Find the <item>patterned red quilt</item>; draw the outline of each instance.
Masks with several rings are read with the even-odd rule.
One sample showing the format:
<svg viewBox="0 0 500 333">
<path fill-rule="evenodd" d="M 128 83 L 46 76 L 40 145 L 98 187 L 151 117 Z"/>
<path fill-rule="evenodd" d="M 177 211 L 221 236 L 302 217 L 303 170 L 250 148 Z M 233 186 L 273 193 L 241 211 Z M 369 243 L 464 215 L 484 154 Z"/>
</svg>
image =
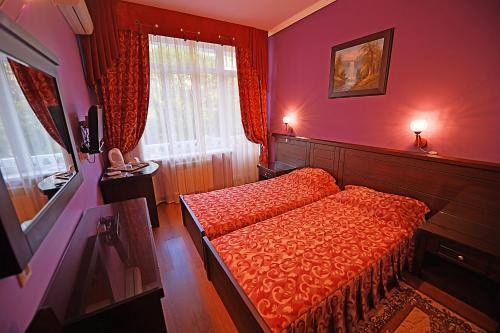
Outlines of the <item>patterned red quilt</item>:
<svg viewBox="0 0 500 333">
<path fill-rule="evenodd" d="M 366 315 L 370 306 L 369 297 L 376 304 L 381 296 L 377 288 L 372 287 L 381 285 L 385 288 L 390 277 L 397 278 L 409 252 L 413 231 L 424 218 L 428 208 L 417 200 L 395 196 L 384 198 L 385 194 L 361 188 L 350 189 L 286 213 L 227 234 L 212 241 L 215 248 L 238 282 L 273 332 L 320 332 L 333 331 L 338 332 L 353 331 L 359 315 L 357 308 L 362 308 L 361 315 Z M 366 209 L 370 202 L 377 205 L 374 211 Z M 385 207 L 379 205 L 381 200 L 385 203 Z M 405 200 L 413 201 L 405 206 Z M 397 215 L 399 220 L 393 224 Z M 362 297 L 357 299 L 358 291 Z M 362 200 L 353 199 L 362 196 Z"/>
<path fill-rule="evenodd" d="M 282 176 L 263 181 L 205 193 L 189 195 L 183 197 L 203 227 L 208 238 L 213 239 L 227 233 L 283 213 L 290 210 L 303 206 L 340 191 L 335 183 L 335 179 L 324 170 L 315 168 L 303 168 Z"/>
</svg>

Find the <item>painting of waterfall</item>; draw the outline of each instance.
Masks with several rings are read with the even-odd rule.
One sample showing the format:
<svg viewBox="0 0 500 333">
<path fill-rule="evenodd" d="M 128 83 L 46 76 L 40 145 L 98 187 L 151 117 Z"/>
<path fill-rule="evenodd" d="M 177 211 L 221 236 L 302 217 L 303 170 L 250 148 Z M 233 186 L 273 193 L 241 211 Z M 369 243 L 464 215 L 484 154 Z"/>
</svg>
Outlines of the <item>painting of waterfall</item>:
<svg viewBox="0 0 500 333">
<path fill-rule="evenodd" d="M 392 40 L 394 29 L 390 29 L 380 32 L 332 47 L 330 78 L 330 83 L 329 98 L 361 96 L 385 94 L 386 90 L 389 65 L 392 46 Z"/>
</svg>

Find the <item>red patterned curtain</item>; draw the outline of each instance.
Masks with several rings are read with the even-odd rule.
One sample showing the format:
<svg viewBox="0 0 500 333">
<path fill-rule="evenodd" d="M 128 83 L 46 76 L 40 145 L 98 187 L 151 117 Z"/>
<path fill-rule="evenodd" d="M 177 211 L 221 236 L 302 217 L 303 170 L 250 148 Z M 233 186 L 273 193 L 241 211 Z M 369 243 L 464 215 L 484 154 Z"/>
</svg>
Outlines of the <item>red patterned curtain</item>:
<svg viewBox="0 0 500 333">
<path fill-rule="evenodd" d="M 149 60 L 148 35 L 127 29 L 119 30 L 116 18 L 117 5 L 121 2 L 114 0 L 85 0 L 94 24 L 94 33 L 88 36 L 81 36 L 83 56 L 84 56 L 88 84 L 94 86 L 99 102 L 104 108 L 104 122 L 105 142 L 108 149 L 117 147 L 124 153 L 131 151 L 137 144 L 143 133 L 146 124 L 149 95 Z"/>
<path fill-rule="evenodd" d="M 118 43 L 119 55 L 117 60 L 97 82 L 95 86 L 99 101 L 104 107 L 104 124 L 106 145 L 110 149 L 115 147 L 126 153 L 135 148 L 143 133 L 146 123 L 149 98 L 149 51 L 148 34 L 127 30 L 120 30 L 118 34 Z"/>
<path fill-rule="evenodd" d="M 260 158 L 260 163 L 266 163 L 268 160 L 268 145 L 267 124 L 266 101 L 268 78 L 267 32 L 251 28 L 249 29 L 249 43 L 248 47 L 236 46 L 236 57 L 238 81 L 242 122 L 246 137 L 251 141 L 261 145 Z"/>
<path fill-rule="evenodd" d="M 114 64 L 118 57 L 118 31 L 116 21 L 116 0 L 85 0 L 90 13 L 94 27 L 94 32 L 90 35 L 80 35 L 83 54 L 86 66 L 86 77 L 89 85 L 95 85 L 107 71 Z"/>
<path fill-rule="evenodd" d="M 8 60 L 14 74 L 20 87 L 30 106 L 34 112 L 37 118 L 48 133 L 57 143 L 63 147 L 65 147 L 64 143 L 50 114 L 49 107 L 54 106 L 60 108 L 56 87 L 53 78 L 38 70 L 20 64 L 12 60 Z"/>
</svg>

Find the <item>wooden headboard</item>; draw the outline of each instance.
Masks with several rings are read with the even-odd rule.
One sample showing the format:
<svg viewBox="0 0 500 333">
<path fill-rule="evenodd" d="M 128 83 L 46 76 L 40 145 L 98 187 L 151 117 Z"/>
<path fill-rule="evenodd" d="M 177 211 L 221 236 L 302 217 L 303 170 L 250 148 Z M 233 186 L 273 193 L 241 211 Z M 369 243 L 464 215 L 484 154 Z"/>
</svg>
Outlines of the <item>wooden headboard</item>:
<svg viewBox="0 0 500 333">
<path fill-rule="evenodd" d="M 330 172 L 342 188 L 346 185 L 362 185 L 381 191 L 413 197 L 425 202 L 431 208 L 431 215 L 443 210 L 454 216 L 492 227 L 496 230 L 500 230 L 500 164 L 474 161 L 431 155 L 329 141 L 298 137 L 290 137 L 280 134 L 273 134 L 276 147 L 276 159 L 295 166 L 310 166 L 322 168 Z"/>
</svg>

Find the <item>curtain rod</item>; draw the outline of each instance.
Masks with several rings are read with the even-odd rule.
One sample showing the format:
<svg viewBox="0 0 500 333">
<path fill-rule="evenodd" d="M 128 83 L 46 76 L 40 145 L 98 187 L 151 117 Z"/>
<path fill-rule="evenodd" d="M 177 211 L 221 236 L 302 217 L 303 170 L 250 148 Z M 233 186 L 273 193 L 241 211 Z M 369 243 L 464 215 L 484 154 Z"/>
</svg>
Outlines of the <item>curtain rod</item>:
<svg viewBox="0 0 500 333">
<path fill-rule="evenodd" d="M 199 42 L 200 34 L 201 36 L 201 31 L 190 31 L 186 30 L 183 28 L 180 29 L 180 30 L 184 35 L 184 40 L 187 40 L 189 34 L 197 36 L 196 37 L 196 41 Z M 237 39 L 233 36 L 227 35 L 218 34 L 218 38 L 220 41 L 220 45 L 221 45 L 225 44 L 223 43 L 224 39 L 233 41 L 233 42 Z"/>
<path fill-rule="evenodd" d="M 223 39 L 228 39 L 234 42 L 236 38 L 234 36 L 224 35 L 218 35 L 219 40 L 221 41 L 221 45 L 223 45 Z"/>
<path fill-rule="evenodd" d="M 158 24 L 154 24 L 154 25 L 142 23 L 140 20 L 136 19 L 135 22 L 136 25 L 138 26 L 139 32 L 142 32 L 142 27 L 148 27 L 154 30 L 159 28 L 159 26 Z"/>
<path fill-rule="evenodd" d="M 182 28 L 180 28 L 181 33 L 183 33 L 184 37 L 184 41 L 185 41 L 190 38 L 186 35 L 191 34 L 196 36 L 196 41 L 199 42 L 199 38 L 201 34 L 201 32 L 199 31 L 189 31 Z"/>
<path fill-rule="evenodd" d="M 195 41 L 199 43 L 200 39 L 201 31 L 193 31 L 185 30 L 184 28 L 180 28 L 180 32 L 184 35 L 183 38 L 185 40 L 190 39 L 188 35 L 191 35 L 196 36 Z M 139 32 L 142 32 L 142 27 L 147 27 L 153 29 L 153 31 L 159 28 L 159 24 L 146 24 L 141 22 L 140 20 L 136 19 L 134 23 L 138 26 Z M 224 40 L 229 40 L 235 43 L 236 37 L 229 35 L 218 34 L 218 38 L 220 41 L 220 45 L 224 45 Z"/>
</svg>

